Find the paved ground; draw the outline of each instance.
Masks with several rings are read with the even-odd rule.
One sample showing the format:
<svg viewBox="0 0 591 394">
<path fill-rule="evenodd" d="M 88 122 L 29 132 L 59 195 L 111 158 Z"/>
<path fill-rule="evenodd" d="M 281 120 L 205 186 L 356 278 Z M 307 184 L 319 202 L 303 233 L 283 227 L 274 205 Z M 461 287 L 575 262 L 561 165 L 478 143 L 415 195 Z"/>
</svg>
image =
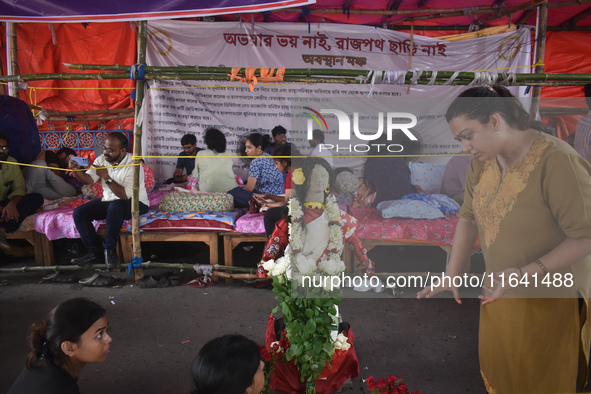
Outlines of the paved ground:
<svg viewBox="0 0 591 394">
<path fill-rule="evenodd" d="M 216 286 L 200 289 L 181 286 L 158 289 L 142 289 L 129 285 L 118 289 L 84 288 L 77 285 L 37 283 L 42 275 L 37 273 L 0 274 L 8 284 L 0 287 L 0 392 L 6 392 L 24 364 L 28 348 L 26 337 L 29 324 L 43 316 L 53 307 L 66 299 L 83 296 L 96 301 L 107 308 L 110 324 L 109 331 L 113 338 L 112 352 L 105 363 L 86 366 L 80 377 L 79 385 L 83 393 L 189 393 L 191 389 L 190 366 L 200 347 L 208 340 L 221 334 L 241 333 L 263 344 L 267 319 L 276 302 L 270 289 L 255 289 L 243 282 L 228 286 L 222 283 Z M 432 393 L 485 393 L 480 376 L 477 357 L 478 299 L 465 299 L 462 306 L 449 299 L 416 300 L 399 298 L 389 295 L 385 298 L 344 299 L 341 304 L 341 314 L 351 325 L 355 334 L 355 345 L 361 367 L 360 375 L 345 392 L 368 393 L 364 381 L 367 377 L 404 376 L 409 389 Z M 378 262 L 378 269 L 385 269 L 396 260 L 400 271 L 441 270 L 444 264 L 444 255 L 435 248 L 383 248 L 372 251 L 371 257 Z M 158 254 L 157 261 L 178 262 L 207 262 L 207 248 L 170 243 L 166 244 L 144 245 L 144 254 Z M 260 257 L 261 249 L 257 246 L 248 253 L 237 247 L 237 260 L 241 266 L 253 266 Z M 33 260 L 13 259 L 0 254 L 0 268 L 35 264 Z M 74 249 L 71 244 L 63 243 L 56 248 L 58 263 L 73 257 L 66 251 Z M 191 279 L 194 273 L 182 272 L 183 280 Z M 80 277 L 89 276 L 92 272 L 80 272 Z M 472 267 L 480 266 L 477 257 Z"/>
</svg>

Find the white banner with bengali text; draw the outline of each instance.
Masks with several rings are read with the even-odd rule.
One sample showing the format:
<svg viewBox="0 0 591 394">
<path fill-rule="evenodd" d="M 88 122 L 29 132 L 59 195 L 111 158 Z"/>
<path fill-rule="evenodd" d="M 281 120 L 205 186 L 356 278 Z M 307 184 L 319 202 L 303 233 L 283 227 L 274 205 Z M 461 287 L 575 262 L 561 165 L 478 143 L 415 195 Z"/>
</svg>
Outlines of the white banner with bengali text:
<svg viewBox="0 0 591 394">
<path fill-rule="evenodd" d="M 530 72 L 531 56 L 530 30 L 523 29 L 493 36 L 450 42 L 444 40 L 373 27 L 335 24 L 275 23 L 258 24 L 230 22 L 149 21 L 148 26 L 148 41 L 147 62 L 148 66 L 206 66 L 259 68 L 376 70 L 396 72 L 415 70 L 417 75 L 422 71 L 453 71 Z M 288 139 L 300 146 L 306 146 L 306 130 L 294 128 L 296 116 L 301 116 L 301 107 L 293 104 L 300 98 L 315 102 L 315 108 L 328 108 L 332 100 L 345 98 L 359 100 L 359 108 L 371 108 L 373 99 L 381 106 L 391 98 L 398 100 L 410 98 L 456 97 L 466 86 L 411 85 L 369 84 L 318 83 L 308 84 L 284 82 L 255 84 L 253 92 L 244 82 L 212 81 L 149 81 L 150 87 L 147 93 L 142 144 L 143 156 L 175 156 L 181 152 L 180 139 L 186 133 L 196 134 L 199 147 L 204 147 L 203 134 L 207 127 L 217 127 L 226 134 L 229 150 L 234 152 L 249 133 L 258 132 L 269 134 L 273 126 L 282 125 L 288 130 Z M 423 154 L 458 153 L 461 149 L 444 122 L 422 124 L 445 114 L 448 101 L 441 100 L 424 112 L 415 114 L 420 120 L 416 127 L 423 143 Z M 160 157 L 145 160 L 159 178 L 171 178 L 176 160 Z M 335 162 L 335 166 L 349 166 L 359 171 L 364 161 L 358 158 Z M 235 158 L 235 172 L 245 178 L 247 161 Z M 326 143 L 335 143 L 336 134 L 329 124 Z M 514 95 L 524 96 L 524 88 L 513 88 Z M 421 161 L 445 162 L 447 158 L 430 158 Z"/>
</svg>

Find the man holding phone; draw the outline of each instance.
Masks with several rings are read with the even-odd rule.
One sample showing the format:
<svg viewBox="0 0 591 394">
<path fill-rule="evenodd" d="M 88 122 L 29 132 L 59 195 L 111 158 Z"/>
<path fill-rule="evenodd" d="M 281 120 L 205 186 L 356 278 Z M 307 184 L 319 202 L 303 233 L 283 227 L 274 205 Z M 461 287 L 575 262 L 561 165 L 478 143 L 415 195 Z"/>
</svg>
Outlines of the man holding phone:
<svg viewBox="0 0 591 394">
<path fill-rule="evenodd" d="M 181 139 L 181 144 L 183 151 L 179 153 L 179 156 L 183 156 L 177 159 L 176 167 L 172 178 L 169 179 L 164 182 L 166 184 L 186 182 L 193 171 L 195 167 L 195 157 L 200 150 L 203 150 L 197 146 L 197 140 L 195 135 L 191 134 L 186 134 Z M 182 175 L 185 170 L 186 174 Z"/>
<path fill-rule="evenodd" d="M 93 225 L 93 220 L 101 220 L 106 219 L 106 234 L 103 246 L 105 263 L 110 270 L 119 264 L 116 249 L 119 233 L 124 220 L 131 220 L 131 201 L 134 165 L 132 157 L 128 152 L 128 139 L 122 132 L 113 132 L 107 137 L 104 144 L 103 153 L 93 163 L 90 169 L 86 172 L 78 171 L 73 172 L 77 179 L 84 184 L 92 184 L 101 179 L 104 192 L 102 199 L 95 199 L 76 208 L 73 214 L 74 222 L 84 244 L 88 251 L 87 255 L 72 259 L 72 264 L 86 264 L 100 261 L 101 255 L 101 244 Z M 140 214 L 146 213 L 150 207 L 144 182 L 144 173 L 140 165 L 140 182 L 139 197 Z M 74 160 L 70 160 L 69 169 L 79 169 L 80 167 Z"/>
</svg>

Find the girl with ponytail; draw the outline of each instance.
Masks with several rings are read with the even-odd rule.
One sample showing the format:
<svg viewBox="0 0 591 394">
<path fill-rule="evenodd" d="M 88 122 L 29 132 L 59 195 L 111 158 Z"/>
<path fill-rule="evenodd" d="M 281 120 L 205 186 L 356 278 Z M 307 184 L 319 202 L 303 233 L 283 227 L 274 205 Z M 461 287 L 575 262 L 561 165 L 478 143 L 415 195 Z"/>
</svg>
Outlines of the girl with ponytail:
<svg viewBox="0 0 591 394">
<path fill-rule="evenodd" d="M 54 308 L 45 319 L 31 325 L 29 337 L 31 349 L 26 361 L 26 365 L 10 389 L 9 394 L 31 393 L 42 394 L 79 394 L 77 382 L 78 375 L 83 367 L 88 363 L 99 363 L 105 360 L 110 351 L 111 338 L 107 333 L 108 321 L 106 317 L 106 310 L 92 301 L 82 298 L 75 298 L 67 301 Z"/>
</svg>

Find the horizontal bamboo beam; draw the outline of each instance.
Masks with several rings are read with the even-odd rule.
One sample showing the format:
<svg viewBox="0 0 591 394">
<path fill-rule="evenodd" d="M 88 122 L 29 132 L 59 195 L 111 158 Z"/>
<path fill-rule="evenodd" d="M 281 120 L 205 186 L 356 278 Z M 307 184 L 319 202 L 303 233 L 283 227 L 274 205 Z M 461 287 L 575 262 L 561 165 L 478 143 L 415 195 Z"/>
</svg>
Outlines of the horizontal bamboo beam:
<svg viewBox="0 0 591 394">
<path fill-rule="evenodd" d="M 94 73 L 90 74 L 72 73 L 43 73 L 41 74 L 26 74 L 6 76 L 1 77 L 0 81 L 9 82 L 19 82 L 41 80 L 96 80 L 129 79 L 128 75 L 124 73 Z M 133 87 L 126 88 L 125 86 L 118 89 L 124 89 L 133 90 Z"/>
<path fill-rule="evenodd" d="M 76 122 L 85 121 L 95 121 L 114 120 L 132 118 L 134 118 L 134 113 L 127 113 L 129 114 L 109 115 L 85 116 L 67 116 L 69 117 L 52 115 L 47 117 L 46 121 L 55 121 L 59 122 L 78 121 Z"/>
<path fill-rule="evenodd" d="M 283 82 L 288 83 L 326 83 L 349 84 L 363 84 L 370 83 L 369 78 L 365 79 L 358 77 L 368 77 L 370 70 L 316 69 L 287 69 Z M 515 73 L 515 85 L 520 86 L 536 85 L 541 86 L 579 86 L 591 81 L 591 74 L 558 73 L 554 74 L 542 73 L 535 74 L 525 73 Z M 186 73 L 146 73 L 146 79 L 157 80 L 188 80 L 223 81 L 227 82 L 231 79 L 226 72 L 232 68 L 226 67 L 217 67 L 215 71 L 220 74 Z M 0 77 L 0 81 L 11 81 L 43 79 L 64 79 L 73 80 L 104 79 L 106 75 L 111 75 L 118 79 L 124 73 L 101 73 L 85 74 L 73 73 L 69 74 L 60 73 L 58 74 L 32 74 Z M 453 83 L 455 85 L 465 85 L 471 83 L 475 75 L 475 72 L 460 72 Z M 435 84 L 445 84 L 454 73 L 453 71 L 438 71 Z M 428 83 L 433 71 L 425 71 L 416 83 L 424 85 Z M 405 83 L 409 82 L 413 76 L 412 72 L 407 72 L 405 76 Z M 316 73 L 320 76 L 309 76 Z"/>
<path fill-rule="evenodd" d="M 101 109 L 97 110 L 77 111 L 68 111 L 46 110 L 46 111 L 49 116 L 81 116 L 94 115 L 111 114 L 134 113 L 134 108 L 121 108 L 119 109 Z M 37 110 L 41 110 L 44 108 L 31 105 L 28 105 L 32 108 Z"/>
<path fill-rule="evenodd" d="M 88 70 L 119 71 L 128 72 L 131 66 L 129 65 L 118 65 L 120 64 L 112 65 L 90 64 L 66 63 L 61 63 L 66 67 L 70 69 L 75 69 L 84 71 Z M 144 69 L 147 72 L 212 72 L 211 70 L 221 69 L 218 67 L 210 67 L 188 66 L 169 67 L 165 66 L 145 66 Z"/>
<path fill-rule="evenodd" d="M 490 16 L 486 18 L 479 20 L 475 23 L 481 25 L 492 20 L 501 18 L 509 15 L 518 12 L 526 10 L 534 10 L 540 5 L 534 5 L 531 1 L 527 1 L 518 6 L 510 7 L 495 15 Z M 560 7 L 582 5 L 591 3 L 591 0 L 572 0 L 570 1 L 563 1 L 556 3 L 547 3 L 548 8 Z"/>
<path fill-rule="evenodd" d="M 146 79 L 153 79 L 182 79 L 193 74 L 228 74 L 232 72 L 232 67 L 181 66 L 177 67 L 158 67 L 146 66 L 147 73 Z M 367 76 L 370 71 L 366 70 L 333 69 L 317 68 L 289 68 L 285 70 L 285 76 L 329 76 L 350 77 Z M 591 74 L 559 73 L 550 74 L 546 73 L 539 74 L 525 73 L 516 73 L 516 80 L 545 81 L 591 81 Z M 73 68 L 83 68 L 97 70 L 115 71 L 120 68 L 124 68 L 129 66 L 115 65 L 81 64 L 68 64 Z M 474 79 L 474 72 L 467 71 L 458 73 L 458 79 Z M 456 71 L 438 71 L 437 78 L 450 78 Z M 425 71 L 421 76 L 425 78 L 431 78 L 433 71 Z M 412 72 L 407 72 L 405 77 L 409 78 L 413 76 Z M 260 76 L 260 69 L 255 70 L 255 76 Z M 244 73 L 245 68 L 240 68 L 239 73 Z M 72 74 L 75 75 L 94 75 L 92 74 Z"/>
<path fill-rule="evenodd" d="M 469 25 L 461 25 L 439 26 L 423 26 L 414 24 L 414 31 L 452 31 L 456 30 L 461 31 L 466 31 L 470 30 L 471 26 Z M 591 26 L 587 27 L 588 26 L 563 27 L 556 26 L 552 27 L 548 26 L 547 29 L 549 31 L 587 31 L 591 30 Z M 393 30 L 397 31 L 404 30 L 411 30 L 411 26 L 409 25 L 392 24 L 385 27 L 389 30 Z M 523 22 L 518 22 L 518 25 L 525 23 Z"/>
<path fill-rule="evenodd" d="M 104 264 L 94 264 L 92 265 L 66 265 L 44 266 L 30 266 L 7 268 L 0 268 L 0 273 L 14 273 L 37 272 L 75 271 L 84 270 L 89 270 L 104 269 L 108 267 Z M 141 263 L 141 268 L 158 268 L 181 269 L 186 269 L 193 270 L 193 264 L 169 263 L 151 262 L 149 261 Z M 247 274 L 251 274 L 256 272 L 255 268 L 232 266 L 216 265 L 212 265 L 212 270 L 243 272 Z M 128 264 L 121 264 L 118 268 L 127 268 Z"/>
<path fill-rule="evenodd" d="M 495 12 L 499 9 L 493 7 L 486 6 L 482 7 L 454 8 L 425 9 L 405 10 L 397 10 L 393 9 L 389 10 L 368 10 L 350 9 L 346 12 L 353 15 L 379 15 L 384 16 L 407 15 L 430 14 L 436 14 L 458 12 L 463 12 L 468 9 L 474 12 L 471 14 L 482 13 L 488 13 Z M 323 9 L 321 8 L 309 8 L 310 13 L 319 14 L 343 14 L 343 9 L 341 8 L 336 9 L 332 8 Z M 278 12 L 295 13 L 304 13 L 300 8 L 290 8 L 288 9 L 283 9 L 277 10 Z"/>
<path fill-rule="evenodd" d="M 366 10 L 350 9 L 346 12 L 353 15 L 369 15 L 384 16 L 407 15 L 434 14 L 441 14 L 441 18 L 447 17 L 449 13 L 455 13 L 459 12 L 474 15 L 495 13 L 495 15 L 480 21 L 476 23 L 483 23 L 489 20 L 500 18 L 516 12 L 537 8 L 537 5 L 533 5 L 529 0 L 520 5 L 508 8 L 499 13 L 500 8 L 487 6 L 483 7 L 449 8 L 426 9 L 404 10 Z M 569 1 L 563 1 L 556 3 L 549 3 L 548 8 L 571 6 L 591 3 L 591 0 L 571 0 Z M 343 8 L 334 9 L 308 8 L 309 12 L 315 14 L 343 14 Z M 288 9 L 279 9 L 278 12 L 297 13 L 304 13 L 300 8 L 290 8 Z"/>
<path fill-rule="evenodd" d="M 544 107 L 540 107 L 539 111 L 541 115 L 585 115 L 589 113 L 589 108 L 556 108 Z M 542 104 L 544 100 L 542 97 Z"/>
<path fill-rule="evenodd" d="M 213 274 L 214 276 L 218 276 L 223 278 L 242 279 L 258 279 L 258 277 L 256 273 L 242 273 L 238 274 L 232 273 L 222 272 L 215 270 L 214 269 Z"/>
</svg>

